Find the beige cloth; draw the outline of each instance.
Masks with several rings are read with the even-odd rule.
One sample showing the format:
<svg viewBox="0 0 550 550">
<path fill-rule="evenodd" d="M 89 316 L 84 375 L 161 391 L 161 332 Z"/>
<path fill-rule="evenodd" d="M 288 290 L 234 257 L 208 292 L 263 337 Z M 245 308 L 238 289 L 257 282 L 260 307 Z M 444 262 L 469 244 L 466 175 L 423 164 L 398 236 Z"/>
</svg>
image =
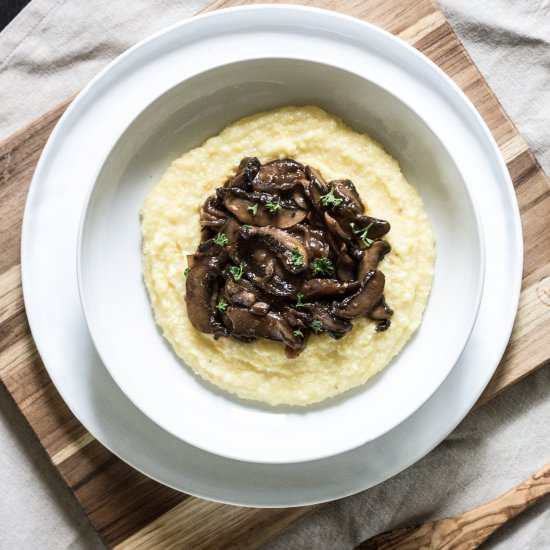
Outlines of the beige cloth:
<svg viewBox="0 0 550 550">
<path fill-rule="evenodd" d="M 521 480 L 550 460 L 550 372 L 547 367 L 469 416 L 448 439 L 419 463 L 387 482 L 371 490 L 326 506 L 318 513 L 302 521 L 270 545 L 271 550 L 306 549 L 346 549 L 380 531 L 399 525 L 409 525 L 467 509 L 490 499 Z M 209 0 L 34 0 L 0 35 L 0 140 L 79 89 L 113 57 L 147 35 L 190 14 L 206 5 Z M 550 171 L 550 0 L 441 0 L 441 4 L 466 47 L 549 174 Z M 102 548 L 101 543 L 4 391 L 0 392 L 0 549 L 29 549 Z M 550 547 L 550 505 L 543 502 L 494 537 L 486 548 L 542 549 Z"/>
</svg>

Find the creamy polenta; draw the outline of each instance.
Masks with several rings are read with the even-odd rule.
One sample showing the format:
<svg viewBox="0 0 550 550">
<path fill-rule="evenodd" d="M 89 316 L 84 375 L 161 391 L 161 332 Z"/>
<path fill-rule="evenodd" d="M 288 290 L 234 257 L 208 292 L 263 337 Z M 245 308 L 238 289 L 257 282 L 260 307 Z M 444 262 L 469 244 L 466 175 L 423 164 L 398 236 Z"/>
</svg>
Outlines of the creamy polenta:
<svg viewBox="0 0 550 550">
<path fill-rule="evenodd" d="M 219 387 L 242 398 L 260 401 L 273 405 L 306 405 L 318 402 L 363 384 L 389 364 L 419 326 L 431 287 L 434 261 L 434 242 L 431 228 L 418 193 L 404 178 L 396 161 L 371 137 L 353 131 L 338 118 L 316 107 L 284 107 L 251 116 L 230 125 L 219 134 L 174 161 L 146 198 L 142 212 L 143 260 L 144 277 L 156 321 L 176 353 L 198 375 Z M 188 319 L 184 297 L 187 256 L 195 251 L 200 240 L 199 212 L 205 198 L 231 175 L 242 157 L 257 157 L 263 162 L 278 158 L 290 157 L 318 169 L 326 180 L 347 178 L 353 181 L 364 203 L 367 214 L 391 221 L 391 232 L 385 237 L 393 248 L 380 265 L 386 277 L 385 296 L 394 311 L 391 327 L 386 332 L 375 332 L 373 321 L 364 318 L 354 321 L 353 331 L 338 341 L 325 334 L 312 338 L 298 359 L 287 359 L 280 343 L 264 340 L 246 343 L 230 338 L 214 340 L 212 336 L 195 330 Z"/>
</svg>

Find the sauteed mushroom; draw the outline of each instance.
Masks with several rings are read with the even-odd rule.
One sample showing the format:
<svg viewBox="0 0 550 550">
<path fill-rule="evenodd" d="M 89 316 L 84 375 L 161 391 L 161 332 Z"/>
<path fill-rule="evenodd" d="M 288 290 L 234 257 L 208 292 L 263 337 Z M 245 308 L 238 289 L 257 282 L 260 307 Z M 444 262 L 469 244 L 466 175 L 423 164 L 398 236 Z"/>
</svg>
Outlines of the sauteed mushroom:
<svg viewBox="0 0 550 550">
<path fill-rule="evenodd" d="M 363 257 L 359 264 L 357 278 L 362 281 L 364 277 L 369 271 L 376 269 L 378 264 L 391 249 L 390 245 L 385 241 L 381 240 L 377 240 L 365 251 Z"/>
<path fill-rule="evenodd" d="M 377 270 L 371 270 L 365 276 L 361 283 L 361 287 L 357 292 L 343 300 L 336 307 L 336 314 L 340 317 L 346 319 L 352 319 L 356 317 L 368 315 L 372 310 L 382 299 L 385 281 L 385 278 L 382 272 Z"/>
<path fill-rule="evenodd" d="M 310 299 L 330 298 L 347 295 L 357 290 L 360 286 L 360 281 L 342 282 L 336 279 L 321 279 L 316 278 L 305 281 L 300 290 L 304 297 Z"/>
<path fill-rule="evenodd" d="M 242 223 L 257 226 L 273 226 L 279 228 L 289 228 L 303 221 L 307 215 L 307 212 L 289 201 L 282 203 L 278 197 L 264 193 L 247 193 L 237 188 L 223 190 L 223 203 L 226 209 Z"/>
<path fill-rule="evenodd" d="M 247 157 L 242 159 L 237 169 L 237 173 L 225 182 L 224 187 L 235 188 L 240 188 L 245 190 L 250 189 L 252 180 L 254 179 L 258 172 L 261 165 L 259 161 L 256 157 Z"/>
<path fill-rule="evenodd" d="M 307 251 L 302 242 L 289 233 L 276 228 L 268 227 L 256 227 L 247 225 L 241 228 L 241 237 L 246 240 L 252 239 L 259 243 L 264 244 L 272 249 L 286 269 L 291 273 L 299 273 L 305 271 L 308 266 L 308 256 Z"/>
<path fill-rule="evenodd" d="M 232 335 L 239 338 L 249 341 L 259 338 L 281 341 L 292 350 L 300 350 L 303 346 L 303 342 L 301 338 L 295 336 L 290 326 L 281 315 L 273 312 L 268 313 L 262 317 L 256 315 L 246 309 L 241 308 L 229 307 L 224 317 L 224 322 Z"/>
<path fill-rule="evenodd" d="M 345 179 L 326 182 L 317 170 L 290 159 L 277 159 L 262 165 L 256 157 L 247 157 L 241 161 L 235 174 L 204 203 L 200 215 L 202 241 L 194 255 L 188 257 L 188 271 L 185 297 L 189 319 L 196 329 L 217 336 L 230 336 L 245 342 L 261 338 L 283 342 L 288 357 L 295 357 L 302 351 L 310 337 L 323 333 L 339 339 L 353 328 L 352 319 L 367 317 L 377 322 L 376 331 L 389 329 L 393 312 L 386 303 L 384 296 L 385 277 L 378 265 L 392 248 L 382 237 L 391 229 L 387 221 L 366 215 L 364 205 L 352 181 Z"/>
<path fill-rule="evenodd" d="M 291 159 L 283 159 L 269 162 L 261 166 L 252 183 L 253 188 L 258 191 L 285 191 L 291 189 L 297 185 L 305 183 L 306 179 L 305 169 L 303 165 Z"/>
</svg>

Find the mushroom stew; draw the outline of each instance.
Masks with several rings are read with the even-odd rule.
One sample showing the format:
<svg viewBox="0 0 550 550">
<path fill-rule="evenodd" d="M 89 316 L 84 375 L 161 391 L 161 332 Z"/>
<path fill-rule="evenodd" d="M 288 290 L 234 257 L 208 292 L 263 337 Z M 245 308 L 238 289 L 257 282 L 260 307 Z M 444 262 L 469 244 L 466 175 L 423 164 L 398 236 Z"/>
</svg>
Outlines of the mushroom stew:
<svg viewBox="0 0 550 550">
<path fill-rule="evenodd" d="M 189 256 L 185 296 L 188 316 L 195 329 L 219 337 L 230 336 L 244 342 L 263 338 L 283 342 L 288 357 L 296 357 L 304 348 L 309 338 L 325 332 L 337 340 L 353 329 L 352 320 L 363 316 L 376 321 L 376 331 L 389 329 L 393 312 L 386 303 L 384 296 L 385 277 L 377 265 L 392 248 L 383 238 L 391 228 L 387 221 L 365 215 L 364 206 L 353 183 L 347 179 L 325 182 L 319 171 L 288 158 L 261 164 L 257 157 L 243 159 L 234 175 L 205 200 L 200 213 L 201 242 L 194 254 Z"/>
</svg>

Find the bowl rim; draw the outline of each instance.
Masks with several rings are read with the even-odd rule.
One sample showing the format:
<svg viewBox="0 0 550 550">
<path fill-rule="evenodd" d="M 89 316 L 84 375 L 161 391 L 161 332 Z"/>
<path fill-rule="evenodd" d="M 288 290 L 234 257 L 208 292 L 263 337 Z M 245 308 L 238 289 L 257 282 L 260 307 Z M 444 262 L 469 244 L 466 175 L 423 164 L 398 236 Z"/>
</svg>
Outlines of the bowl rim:
<svg viewBox="0 0 550 550">
<path fill-rule="evenodd" d="M 228 63 L 220 63 L 203 70 L 197 71 L 164 90 L 148 102 L 124 127 L 103 159 L 97 163 L 99 167 L 87 191 L 80 216 L 77 239 L 76 264 L 78 291 L 83 312 L 93 344 L 105 367 L 117 385 L 136 407 L 160 427 L 180 439 L 203 450 L 226 458 L 247 462 L 282 464 L 304 462 L 326 458 L 352 450 L 370 441 L 377 439 L 403 422 L 413 414 L 434 394 L 451 372 L 470 338 L 479 312 L 485 279 L 486 255 L 482 221 L 471 190 L 471 184 L 464 178 L 463 173 L 454 156 L 440 137 L 409 102 L 397 96 L 387 87 L 347 68 L 343 68 L 339 65 L 300 57 L 263 56 L 261 57 L 249 57 Z M 185 82 L 210 72 L 232 65 L 259 62 L 279 61 L 299 62 L 319 65 L 345 72 L 363 80 L 380 89 L 410 110 L 426 127 L 447 153 L 459 175 L 476 222 L 476 233 L 479 252 L 479 260 L 475 297 L 468 321 L 463 325 L 468 328 L 464 332 L 463 342 L 451 365 L 421 400 L 413 406 L 398 420 L 373 435 L 340 450 L 307 456 L 298 460 L 294 459 L 262 460 L 220 452 L 183 438 L 168 427 L 148 414 L 117 379 L 119 378 L 106 360 L 99 344 L 101 340 L 94 326 L 90 305 L 86 297 L 83 268 L 83 243 L 90 208 L 99 178 L 111 156 L 113 150 L 121 141 L 128 130 L 151 105 Z M 372 24 L 356 18 L 318 8 L 282 4 L 278 5 L 260 4 L 259 5 L 228 8 L 200 15 L 162 30 L 146 40 L 141 42 L 114 60 L 97 78 L 114 63 L 138 46 L 175 27 L 187 24 L 198 18 L 219 16 L 228 11 L 255 10 L 267 8 L 281 10 L 288 8 L 299 11 L 313 11 L 353 20 L 368 27 L 372 30 L 386 34 L 406 47 L 414 50 L 423 60 L 442 72 L 431 60 L 398 38 Z M 448 76 L 442 73 L 455 86 Z M 430 295 L 425 307 L 429 305 Z M 184 364 L 184 368 L 191 368 Z"/>
</svg>

